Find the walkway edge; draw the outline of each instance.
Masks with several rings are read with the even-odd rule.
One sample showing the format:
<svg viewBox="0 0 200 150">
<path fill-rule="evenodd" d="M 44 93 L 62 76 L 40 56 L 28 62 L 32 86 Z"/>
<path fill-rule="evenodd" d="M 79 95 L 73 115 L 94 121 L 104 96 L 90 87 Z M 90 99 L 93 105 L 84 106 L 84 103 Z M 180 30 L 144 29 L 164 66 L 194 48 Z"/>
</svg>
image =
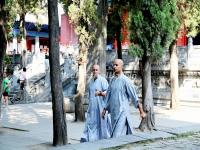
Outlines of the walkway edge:
<svg viewBox="0 0 200 150">
<path fill-rule="evenodd" d="M 80 144 L 66 145 L 58 148 L 54 148 L 52 149 L 67 150 L 88 150 L 88 148 L 92 148 L 94 150 L 105 149 L 119 147 L 124 145 L 136 143 L 140 142 L 144 142 L 150 140 L 154 141 L 155 140 L 163 139 L 172 137 L 176 137 L 179 135 L 190 133 L 200 132 L 200 127 L 199 125 L 195 125 L 195 126 L 184 127 L 176 128 L 165 129 L 161 130 L 157 130 L 146 132 L 135 132 L 134 135 L 128 135 L 116 138 L 106 139 L 93 142 L 81 143 Z"/>
</svg>

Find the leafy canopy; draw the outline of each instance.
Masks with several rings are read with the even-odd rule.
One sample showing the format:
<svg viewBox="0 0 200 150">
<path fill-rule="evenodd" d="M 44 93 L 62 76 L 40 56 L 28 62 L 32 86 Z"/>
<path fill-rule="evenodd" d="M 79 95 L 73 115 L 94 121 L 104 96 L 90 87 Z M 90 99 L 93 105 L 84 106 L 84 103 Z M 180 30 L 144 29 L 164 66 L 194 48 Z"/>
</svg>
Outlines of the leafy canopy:
<svg viewBox="0 0 200 150">
<path fill-rule="evenodd" d="M 12 29 L 13 25 L 17 18 L 18 15 L 19 17 L 23 14 L 30 13 L 35 14 L 37 17 L 37 14 L 46 13 L 47 9 L 44 9 L 44 4 L 45 6 L 46 2 L 45 0 L 5 0 L 5 4 L 4 11 L 0 11 L 0 19 L 3 18 L 7 21 L 6 22 L 5 27 L 8 34 L 8 39 L 12 39 Z"/>
<path fill-rule="evenodd" d="M 5 22 L 5 27 L 7 32 L 11 31 L 15 16 L 16 11 L 15 10 L 13 6 L 14 6 L 15 2 L 14 0 L 4 0 L 5 4 L 2 11 L 1 9 L 0 12 L 0 21 L 2 18 Z"/>
<path fill-rule="evenodd" d="M 132 55 L 141 57 L 142 56 L 149 56 L 154 59 L 155 58 L 159 58 L 163 53 L 164 49 L 168 47 L 171 42 L 176 38 L 176 33 L 180 26 L 180 19 L 178 18 L 176 0 L 159 0 L 161 1 L 155 0 L 135 0 L 134 3 L 129 5 L 130 10 L 129 17 L 130 40 L 133 44 L 130 47 L 130 54 Z"/>
<path fill-rule="evenodd" d="M 94 0 L 73 0 L 69 1 L 63 2 L 66 10 L 71 20 L 71 21 L 75 26 L 75 31 L 79 38 L 79 43 L 82 50 L 85 50 L 89 48 L 93 43 L 96 38 L 95 36 L 97 32 L 97 29 L 99 25 L 99 20 L 97 12 L 97 6 L 95 2 L 97 2 Z"/>
<path fill-rule="evenodd" d="M 184 27 L 185 27 L 187 32 L 187 36 L 190 36 L 195 37 L 200 31 L 200 0 L 178 0 L 178 5 L 182 22 L 181 22 Z"/>
</svg>

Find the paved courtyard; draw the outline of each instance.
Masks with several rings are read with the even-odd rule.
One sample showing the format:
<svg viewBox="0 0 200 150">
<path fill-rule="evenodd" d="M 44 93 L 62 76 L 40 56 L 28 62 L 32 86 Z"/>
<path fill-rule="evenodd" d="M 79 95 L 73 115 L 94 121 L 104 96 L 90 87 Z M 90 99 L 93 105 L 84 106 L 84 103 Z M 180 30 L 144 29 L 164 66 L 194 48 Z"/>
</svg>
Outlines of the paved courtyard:
<svg viewBox="0 0 200 150">
<path fill-rule="evenodd" d="M 133 135 L 118 138 L 114 139 L 102 140 L 94 142 L 89 143 L 80 144 L 80 138 L 82 134 L 84 127 L 84 122 L 74 122 L 74 113 L 67 113 L 66 115 L 67 123 L 68 141 L 71 144 L 58 148 L 52 147 L 53 132 L 52 119 L 52 107 L 51 103 L 33 103 L 31 104 L 24 104 L 10 105 L 6 108 L 2 108 L 2 114 L 0 122 L 0 150 L 32 149 L 60 149 L 82 149 L 80 150 L 88 149 L 88 146 L 93 148 L 93 150 L 101 148 L 111 147 L 115 147 L 121 145 L 128 144 L 140 141 L 145 141 L 150 139 L 161 138 L 166 138 L 171 137 L 176 134 L 181 134 L 187 132 L 196 132 L 200 131 L 200 117 L 197 115 L 200 114 L 200 109 L 197 107 L 188 107 L 182 106 L 179 110 L 175 111 L 169 109 L 165 107 L 155 106 L 156 126 L 157 131 L 148 132 L 143 133 L 137 132 Z M 138 128 L 140 121 L 139 112 L 131 106 L 131 112 L 134 122 L 134 128 Z M 160 144 L 162 147 L 162 142 Z"/>
</svg>

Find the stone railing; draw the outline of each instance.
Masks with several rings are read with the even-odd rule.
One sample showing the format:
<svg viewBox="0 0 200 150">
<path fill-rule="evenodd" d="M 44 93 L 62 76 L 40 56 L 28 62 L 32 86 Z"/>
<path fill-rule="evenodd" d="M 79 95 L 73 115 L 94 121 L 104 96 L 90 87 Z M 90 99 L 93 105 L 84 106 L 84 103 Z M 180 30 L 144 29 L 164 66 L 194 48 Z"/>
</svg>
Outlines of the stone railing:
<svg viewBox="0 0 200 150">
<path fill-rule="evenodd" d="M 197 99 L 200 99 L 200 89 L 200 70 L 179 70 L 179 93 L 180 100 L 185 102 L 186 101 L 190 103 L 192 101 L 198 102 L 200 105 L 200 101 Z M 170 70 L 153 70 L 151 71 L 152 79 L 152 86 L 154 103 L 157 104 L 165 105 L 169 105 L 169 103 L 171 99 L 171 95 L 170 78 Z M 143 97 L 142 96 L 142 78 L 140 70 L 123 70 L 124 74 L 130 78 L 133 82 L 136 88 L 139 98 Z M 111 77 L 112 77 L 113 73 L 113 70 L 107 70 L 107 74 L 108 82 Z"/>
<path fill-rule="evenodd" d="M 179 75 L 180 77 L 185 76 L 189 76 L 198 77 L 199 79 L 200 75 L 200 70 L 179 70 Z M 136 77 L 140 77 L 141 79 L 141 71 L 139 70 L 123 70 L 123 73 L 131 79 Z M 151 73 L 152 76 L 158 76 L 169 77 L 170 75 L 170 71 L 168 70 L 152 70 Z M 113 73 L 113 70 L 109 69 L 107 69 L 107 73 L 106 74 L 107 78 L 108 78 L 112 77 Z"/>
<path fill-rule="evenodd" d="M 123 70 L 123 73 L 131 79 L 138 77 L 141 78 L 142 74 L 141 76 L 141 71 L 139 70 Z M 169 77 L 170 73 L 170 71 L 164 70 L 152 70 L 151 73 L 152 76 L 162 76 Z M 109 69 L 108 71 L 107 69 L 107 75 L 106 73 L 107 77 L 108 78 L 112 77 L 113 73 L 113 70 Z"/>
</svg>

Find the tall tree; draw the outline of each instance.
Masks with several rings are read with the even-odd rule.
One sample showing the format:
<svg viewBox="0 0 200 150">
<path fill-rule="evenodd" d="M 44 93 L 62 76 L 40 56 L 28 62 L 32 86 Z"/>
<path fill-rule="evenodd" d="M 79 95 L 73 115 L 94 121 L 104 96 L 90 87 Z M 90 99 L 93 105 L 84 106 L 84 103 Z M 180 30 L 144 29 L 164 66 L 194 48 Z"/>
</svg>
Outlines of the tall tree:
<svg viewBox="0 0 200 150">
<path fill-rule="evenodd" d="M 37 17 L 37 13 L 38 14 L 45 11 L 47 9 L 44 9 L 42 3 L 45 3 L 45 0 L 12 0 L 15 1 L 14 6 L 13 4 L 13 8 L 15 11 L 15 18 L 17 18 L 17 14 L 19 16 L 20 30 L 20 38 L 22 45 L 22 59 L 24 59 L 24 56 L 26 53 L 27 48 L 26 41 L 27 32 L 25 26 L 26 21 L 25 20 L 26 15 L 29 13 L 35 14 Z M 22 66 L 26 66 L 26 62 L 24 60 Z"/>
<path fill-rule="evenodd" d="M 90 47 L 90 52 L 88 56 L 89 56 L 90 65 L 92 66 L 92 64 L 97 63 L 98 63 L 100 67 L 101 73 L 104 76 L 106 76 L 106 54 L 107 36 L 107 1 L 105 0 L 98 0 L 100 1 L 96 1 L 96 5 L 97 5 L 96 9 L 97 15 L 96 13 L 99 22 L 97 27 L 96 28 L 97 31 L 95 37 L 96 38 L 94 42 L 92 47 Z M 91 70 L 91 67 L 88 66 L 88 70 Z M 91 59 L 92 58 L 94 59 Z"/>
<path fill-rule="evenodd" d="M 0 3 L 0 98 L 1 100 L 2 92 L 2 87 L 3 75 L 5 63 L 4 60 L 6 53 L 7 44 L 7 40 L 9 37 L 12 30 L 13 18 L 13 11 L 12 7 L 14 2 L 12 1 L 14 0 L 1 0 Z"/>
<path fill-rule="evenodd" d="M 177 2 L 177 6 L 179 11 L 179 13 L 175 15 L 179 15 L 177 16 L 180 17 L 181 28 L 179 28 L 175 31 L 176 35 L 169 47 L 170 59 L 170 71 L 171 91 L 171 97 L 170 108 L 172 109 L 176 109 L 179 105 L 179 94 L 178 71 L 178 59 L 176 41 L 177 37 L 181 36 L 179 31 L 182 30 L 186 30 L 188 38 L 189 37 L 194 37 L 199 33 L 200 29 L 200 1 L 198 0 L 178 0 Z"/>
<path fill-rule="evenodd" d="M 5 56 L 7 45 L 7 37 L 5 29 L 5 27 L 4 27 L 6 23 L 6 17 L 5 19 L 6 13 L 5 4 L 5 0 L 1 0 L 3 1 L 0 1 L 0 100 L 2 96 L 2 89 L 3 73 L 3 66 L 4 61 L 3 61 Z M 1 113 L 1 112 L 0 110 L 0 115 Z M 0 105 L 1 106 L 1 103 Z M 1 107 L 0 108 L 1 109 Z"/>
<path fill-rule="evenodd" d="M 170 81 L 171 91 L 171 95 L 170 108 L 172 109 L 176 109 L 178 107 L 179 103 L 179 89 L 178 72 L 178 51 L 176 46 L 176 42 L 177 42 L 175 38 L 170 45 L 169 47 L 170 61 Z"/>
<path fill-rule="evenodd" d="M 57 0 L 48 0 L 48 8 L 49 28 L 49 52 L 50 72 L 51 88 L 52 94 L 52 98 L 53 118 L 53 144 L 54 146 L 61 145 L 65 145 L 67 142 L 67 134 L 66 115 L 64 109 L 63 94 L 62 87 L 61 72 L 60 68 L 59 51 L 59 30 L 58 11 Z"/>
<path fill-rule="evenodd" d="M 76 119 L 81 121 L 85 120 L 85 116 L 83 107 L 85 90 L 86 86 L 86 68 L 88 60 L 87 61 L 88 50 L 95 40 L 95 38 L 99 24 L 97 8 L 97 5 L 96 0 L 74 0 L 66 2 L 68 3 L 64 6 L 67 6 L 66 11 L 67 9 L 70 18 L 72 22 L 75 26 L 75 31 L 78 36 L 79 44 L 79 55 L 78 62 L 79 66 L 78 70 L 78 80 L 77 93 L 75 97 L 75 109 Z"/>
<path fill-rule="evenodd" d="M 121 42 L 122 36 L 121 32 L 122 24 L 123 8 L 126 4 L 126 2 L 122 0 L 111 0 L 107 3 L 109 3 L 108 10 L 108 23 L 109 25 L 108 36 L 113 43 L 114 38 L 115 40 L 116 38 L 117 46 L 117 54 L 119 59 L 122 59 L 122 47 Z"/>
<path fill-rule="evenodd" d="M 181 19 L 182 17 L 182 24 L 183 22 L 186 29 L 188 38 L 189 37 L 195 37 L 200 31 L 200 2 L 199 0 L 180 0 L 178 4 L 183 6 L 180 8 L 180 12 L 182 16 Z M 180 3 L 181 1 L 182 1 L 182 3 Z"/>
<path fill-rule="evenodd" d="M 147 115 L 146 118 L 141 121 L 139 128 L 142 130 L 146 129 L 151 130 L 155 127 L 155 116 L 153 106 L 154 105 L 153 100 L 152 92 L 151 77 L 151 65 L 154 60 L 159 58 L 162 56 L 164 49 L 168 48 L 169 45 L 174 38 L 175 34 L 174 33 L 177 29 L 179 24 L 178 23 L 178 19 L 176 15 L 176 0 L 159 0 L 161 1 L 153 0 L 135 0 L 134 3 L 130 5 L 130 11 L 129 15 L 130 19 L 131 42 L 136 42 L 131 45 L 130 55 L 136 55 L 142 57 L 142 96 L 143 108 Z"/>
</svg>

